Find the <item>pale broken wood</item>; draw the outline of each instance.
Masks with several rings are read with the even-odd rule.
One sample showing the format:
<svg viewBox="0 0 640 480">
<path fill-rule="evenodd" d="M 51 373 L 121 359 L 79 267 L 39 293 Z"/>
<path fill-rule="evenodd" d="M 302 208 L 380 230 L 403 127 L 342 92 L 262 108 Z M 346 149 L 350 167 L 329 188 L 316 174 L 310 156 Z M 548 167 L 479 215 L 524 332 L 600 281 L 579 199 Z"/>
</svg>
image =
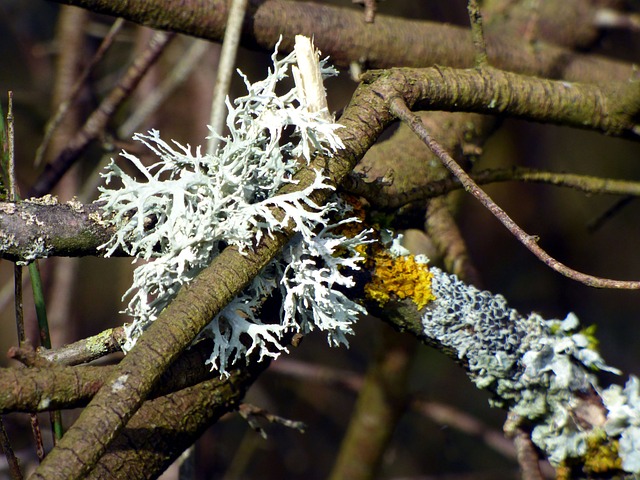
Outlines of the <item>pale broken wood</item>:
<svg viewBox="0 0 640 480">
<path fill-rule="evenodd" d="M 303 102 L 309 112 L 318 112 L 322 120 L 329 122 L 335 121 L 329 111 L 319 61 L 319 53 L 314 47 L 310 38 L 302 35 L 296 35 L 294 49 L 297 59 L 297 67 L 292 65 L 292 72 L 300 101 Z"/>
</svg>

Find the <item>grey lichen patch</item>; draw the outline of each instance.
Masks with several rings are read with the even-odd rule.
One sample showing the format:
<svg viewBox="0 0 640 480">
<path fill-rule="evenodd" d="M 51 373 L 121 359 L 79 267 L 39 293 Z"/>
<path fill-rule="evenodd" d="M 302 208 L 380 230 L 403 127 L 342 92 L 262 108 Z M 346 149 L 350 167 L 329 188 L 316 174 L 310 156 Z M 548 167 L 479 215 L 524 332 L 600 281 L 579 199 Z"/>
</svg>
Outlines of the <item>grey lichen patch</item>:
<svg viewBox="0 0 640 480">
<path fill-rule="evenodd" d="M 20 213 L 20 218 L 21 218 L 28 224 L 34 224 L 38 226 L 44 226 L 44 223 L 40 220 L 38 219 L 36 215 L 30 212 L 25 210 L 21 210 Z"/>
<path fill-rule="evenodd" d="M 492 404 L 508 410 L 532 425 L 532 441 L 545 453 L 554 465 L 568 458 L 579 458 L 586 453 L 589 431 L 603 424 L 603 415 L 590 415 L 588 422 L 578 422 L 574 419 L 587 403 L 586 398 L 597 397 L 597 380 L 593 372 L 599 370 L 618 371 L 607 366 L 593 347 L 594 343 L 586 330 L 581 330 L 577 317 L 570 313 L 565 320 L 546 320 L 536 313 L 525 316 L 510 307 L 502 296 L 479 290 L 433 267 L 432 291 L 437 298 L 427 307 L 422 320 L 425 336 L 457 355 L 459 361 L 464 364 L 472 381 L 480 388 L 493 393 Z M 595 401 L 595 405 L 603 411 L 602 402 Z"/>
<path fill-rule="evenodd" d="M 16 204 L 11 202 L 4 202 L 0 203 L 0 213 L 11 215 L 15 213 L 16 209 Z"/>
<path fill-rule="evenodd" d="M 26 265 L 37 259 L 46 258 L 51 253 L 52 249 L 44 236 L 37 236 L 23 250 L 20 261 L 15 262 L 19 265 Z"/>
<path fill-rule="evenodd" d="M 107 228 L 113 226 L 112 219 L 113 215 L 107 214 L 100 209 L 95 209 L 97 210 L 90 211 L 88 215 L 89 220 L 102 227 Z"/>
<path fill-rule="evenodd" d="M 58 205 L 59 203 L 58 197 L 50 194 L 47 194 L 41 197 L 35 197 L 23 200 L 26 202 L 39 205 Z"/>
<path fill-rule="evenodd" d="M 12 234 L 8 234 L 0 230 L 0 253 L 3 253 L 15 248 L 18 244 L 14 235 Z"/>
<path fill-rule="evenodd" d="M 65 203 L 67 205 L 74 211 L 77 213 L 84 213 L 84 205 L 79 201 L 77 197 L 74 196 L 74 197 Z"/>
</svg>

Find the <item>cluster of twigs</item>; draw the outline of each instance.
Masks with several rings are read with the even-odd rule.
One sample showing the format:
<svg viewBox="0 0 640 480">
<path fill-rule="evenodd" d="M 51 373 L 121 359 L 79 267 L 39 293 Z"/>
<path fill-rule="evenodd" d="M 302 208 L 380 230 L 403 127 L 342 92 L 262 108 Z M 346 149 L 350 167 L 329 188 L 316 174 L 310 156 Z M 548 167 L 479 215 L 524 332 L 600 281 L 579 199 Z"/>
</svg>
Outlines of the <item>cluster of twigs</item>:
<svg viewBox="0 0 640 480">
<path fill-rule="evenodd" d="M 270 50 L 277 39 L 274 29 L 285 33 L 284 49 L 291 48 L 294 34 L 314 31 L 318 47 L 341 63 L 360 62 L 370 67 L 400 66 L 413 67 L 447 63 L 451 68 L 402 68 L 368 73 L 340 120 L 345 150 L 328 168 L 335 183 L 368 199 L 371 206 L 396 212 L 403 206 L 421 204 L 421 211 L 438 213 L 425 219 L 425 229 L 436 245 L 435 255 L 445 259 L 459 275 L 473 282 L 476 273 L 448 209 L 438 202 L 452 189 L 462 188 L 482 202 L 532 253 L 556 271 L 587 285 L 603 288 L 640 288 L 640 283 L 600 278 L 571 269 L 545 253 L 534 236 L 526 234 L 478 185 L 497 180 L 535 181 L 567 186 L 591 193 L 638 195 L 638 182 L 586 178 L 575 175 L 517 169 L 467 173 L 464 156 L 452 157 L 471 122 L 475 146 L 480 148 L 494 127 L 494 121 L 475 114 L 505 115 L 584 128 L 637 140 L 636 117 L 640 100 L 636 85 L 625 81 L 633 72 L 629 65 L 586 57 L 570 52 L 574 43 L 545 47 L 533 55 L 529 45 L 485 36 L 477 3 L 469 1 L 472 43 L 464 30 L 425 23 L 415 24 L 375 14 L 375 2 L 364 2 L 367 22 L 402 33 L 405 43 L 395 58 L 384 34 L 363 28 L 361 14 L 319 5 L 269 0 L 246 11 L 254 30 L 244 32 L 240 41 Z M 87 405 L 81 416 L 63 437 L 60 417 L 54 418 L 56 446 L 46 457 L 40 445 L 42 463 L 32 478 L 107 478 L 116 471 L 134 478 L 147 478 L 161 471 L 224 413 L 236 408 L 249 385 L 261 374 L 266 364 L 235 369 L 227 380 L 205 371 L 200 351 L 184 352 L 206 323 L 260 271 L 286 242 L 292 231 L 265 240 L 248 256 L 229 248 L 168 307 L 134 350 L 115 367 L 84 368 L 81 374 L 74 367 L 118 350 L 118 333 L 110 331 L 59 350 L 29 351 L 21 311 L 22 266 L 15 269 L 16 309 L 20 347 L 11 354 L 29 368 L 0 373 L 1 385 L 21 384 L 21 392 L 0 405 L 0 412 L 52 410 Z M 405 380 L 412 363 L 414 344 L 404 336 L 382 346 L 364 379 L 357 379 L 360 397 L 331 478 L 369 478 L 379 465 L 397 420 L 409 405 L 436 416 L 439 408 L 409 397 Z M 71 86 L 48 126 L 37 160 L 46 162 L 44 172 L 28 191 L 38 197 L 50 191 L 96 140 L 110 142 L 107 125 L 168 46 L 175 33 L 156 32 L 113 88 L 66 142 L 65 147 L 46 157 L 49 142 L 81 96 L 82 87 L 114 41 L 123 21 L 117 19 L 76 84 Z M 399 168 L 383 182 L 372 168 L 353 175 L 357 161 L 377 156 L 372 146 L 387 125 L 400 118 L 451 173 L 422 184 L 405 187 Z M 164 29 L 220 41 L 224 30 L 226 2 L 207 2 L 206 14 L 199 3 L 168 2 L 165 16 L 149 15 L 150 2 L 143 1 L 102 3 L 89 0 L 70 0 L 64 2 Z M 37 217 L 46 207 L 83 223 L 94 235 L 87 244 L 67 247 L 75 232 L 63 231 L 47 254 L 79 255 L 93 253 L 109 234 L 88 208 L 35 205 L 33 215 Z M 411 109 L 461 111 L 462 122 L 439 142 L 429 130 L 430 116 L 416 116 Z M 525 432 L 515 432 L 518 457 L 526 478 L 542 478 Z M 10 203 L 18 199 L 13 170 L 12 122 L 9 115 L 6 142 Z M 333 44 L 323 24 L 313 24 L 317 16 L 340 19 L 342 46 Z M 40 330 L 46 332 L 43 295 L 36 262 L 28 268 L 38 298 Z M 447 59 L 414 48 L 434 39 L 453 45 Z M 0 439 L 16 479 L 22 474 L 0 421 Z M 152 423 L 168 432 L 164 441 L 137 432 Z M 308 184 L 313 168 L 327 167 L 322 158 L 300 173 L 298 189 Z M 500 443 L 481 426 L 467 428 L 488 442 Z M 592 83 L 601 79 L 603 69 L 621 82 L 604 86 Z M 12 234 L 28 249 L 32 235 L 17 228 Z M 556 71 L 559 57 L 572 59 L 563 71 Z M 3 253 L 8 259 L 21 259 L 20 248 Z M 183 68 L 195 68 L 201 51 Z M 137 388 L 119 388 L 124 377 Z M 77 388 L 72 392 L 55 389 L 73 383 Z M 563 78 L 557 81 L 535 78 L 529 74 Z M 43 334 L 41 346 L 51 349 L 50 339 Z M 372 45 L 364 62 L 361 45 Z M 0 219 L 13 214 L 0 207 Z M 372 416 L 377 419 L 376 428 L 370 429 Z M 359 42 L 346 41 L 352 33 Z M 393 158 L 401 165 L 406 156 Z M 35 438 L 42 437 L 34 424 Z M 388 48 L 383 56 L 376 48 Z M 351 386 L 355 380 L 339 380 Z M 425 159 L 426 150 L 415 156 Z M 186 415 L 193 420 L 180 424 Z M 514 452 L 500 445 L 509 456 Z M 356 466 L 350 459 L 362 458 Z"/>
</svg>

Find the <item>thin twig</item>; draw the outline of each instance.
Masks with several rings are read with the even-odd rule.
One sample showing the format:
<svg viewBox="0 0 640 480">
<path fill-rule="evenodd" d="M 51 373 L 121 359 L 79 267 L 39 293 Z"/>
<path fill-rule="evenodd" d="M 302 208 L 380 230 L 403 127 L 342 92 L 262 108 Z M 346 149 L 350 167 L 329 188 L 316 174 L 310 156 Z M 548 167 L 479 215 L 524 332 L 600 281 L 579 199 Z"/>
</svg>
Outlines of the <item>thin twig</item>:
<svg viewBox="0 0 640 480">
<path fill-rule="evenodd" d="M 174 35 L 173 33 L 156 32 L 151 39 L 147 48 L 132 64 L 116 86 L 89 117 L 78 133 L 70 141 L 68 146 L 50 163 L 29 192 L 27 197 L 40 196 L 50 191 L 53 187 L 86 149 L 92 141 L 102 133 L 108 121 L 113 115 L 121 104 L 126 100 L 148 70 L 156 61 Z"/>
<path fill-rule="evenodd" d="M 7 163 L 8 177 L 8 194 L 10 202 L 15 202 L 18 197 L 18 190 L 15 171 L 15 155 L 14 132 L 13 103 L 13 93 L 11 90 L 8 94 L 7 125 L 7 150 L 8 159 Z M 22 274 L 22 265 L 14 264 L 14 290 L 16 326 L 19 344 L 22 344 L 26 338 L 24 324 L 24 320 L 22 298 L 22 287 L 23 283 Z"/>
<path fill-rule="evenodd" d="M 15 202 L 18 190 L 16 182 L 15 167 L 14 120 L 13 115 L 13 92 L 9 90 L 8 95 L 7 122 L 7 159 L 8 193 L 10 201 Z"/>
<path fill-rule="evenodd" d="M 590 195 L 595 194 L 622 195 L 628 198 L 640 197 L 640 182 L 628 180 L 605 178 L 573 173 L 563 173 L 533 169 L 525 167 L 508 167 L 483 170 L 469 174 L 473 181 L 480 185 L 509 181 L 520 181 L 530 183 L 536 183 L 570 188 Z M 383 185 L 377 180 L 372 181 L 361 175 L 352 174 L 342 187 L 347 192 L 359 195 L 367 199 L 373 206 L 396 209 L 414 202 L 422 202 L 429 199 L 439 197 L 464 187 L 456 177 L 450 177 L 440 180 L 432 181 L 427 178 L 423 183 L 419 183 L 409 189 L 400 192 L 394 191 L 387 192 L 384 187 L 397 185 Z"/>
<path fill-rule="evenodd" d="M 77 98 L 80 91 L 89 75 L 95 67 L 102 59 L 107 51 L 113 43 L 116 36 L 124 24 L 123 18 L 117 18 L 112 25 L 110 29 L 88 64 L 84 69 L 72 87 L 67 99 L 61 103 L 55 113 L 45 126 L 45 132 L 41 143 L 38 147 L 35 156 L 35 166 L 39 166 L 54 133 Z"/>
<path fill-rule="evenodd" d="M 210 126 L 215 134 L 209 139 L 207 150 L 208 154 L 213 154 L 217 148 L 219 141 L 218 136 L 222 136 L 222 132 L 226 118 L 226 109 L 225 100 L 228 93 L 235 65 L 237 52 L 239 46 L 242 27 L 247 6 L 247 0 L 233 0 L 229 12 L 218 68 L 212 103 Z"/>
<path fill-rule="evenodd" d="M 476 68 L 486 67 L 489 65 L 483 28 L 482 18 L 479 6 L 477 0 L 468 0 L 468 12 L 470 19 L 471 29 L 473 42 L 476 54 L 475 55 L 475 64 Z"/>
<path fill-rule="evenodd" d="M 4 425 L 2 418 L 0 416 L 0 446 L 5 455 L 11 476 L 11 480 L 22 480 L 23 476 L 20 468 L 18 460 L 14 452 L 10 442 L 6 431 Z"/>
<path fill-rule="evenodd" d="M 412 113 L 401 98 L 395 97 L 389 100 L 391 112 L 407 124 L 443 163 L 450 172 L 459 179 L 466 191 L 473 195 L 524 245 L 537 257 L 552 269 L 565 276 L 586 285 L 598 288 L 640 289 L 640 281 L 622 281 L 597 277 L 580 272 L 565 265 L 552 257 L 537 244 L 538 238 L 528 234 L 511 219 L 473 180 L 455 161 L 428 133 L 420 117 Z"/>
<path fill-rule="evenodd" d="M 248 423 L 250 427 L 260 434 L 263 438 L 267 438 L 266 433 L 257 420 L 260 418 L 270 423 L 279 424 L 291 429 L 298 430 L 300 433 L 304 433 L 306 426 L 303 422 L 289 419 L 273 414 L 264 409 L 248 403 L 243 403 L 238 407 L 238 412 Z"/>
<path fill-rule="evenodd" d="M 109 354 L 122 351 L 121 346 L 124 342 L 125 336 L 124 327 L 116 327 L 118 328 L 108 329 L 98 334 L 78 341 L 53 350 L 41 349 L 38 353 L 39 357 L 57 365 L 75 365 L 92 362 Z"/>
<path fill-rule="evenodd" d="M 201 65 L 202 58 L 207 51 L 211 48 L 211 44 L 202 40 L 194 39 L 192 43 L 185 53 L 171 70 L 167 77 L 162 80 L 159 86 L 143 98 L 141 102 L 130 116 L 118 129 L 118 137 L 122 139 L 130 138 L 148 117 L 160 107 L 163 103 L 176 89 L 180 85 L 185 81 L 197 66 Z"/>
</svg>

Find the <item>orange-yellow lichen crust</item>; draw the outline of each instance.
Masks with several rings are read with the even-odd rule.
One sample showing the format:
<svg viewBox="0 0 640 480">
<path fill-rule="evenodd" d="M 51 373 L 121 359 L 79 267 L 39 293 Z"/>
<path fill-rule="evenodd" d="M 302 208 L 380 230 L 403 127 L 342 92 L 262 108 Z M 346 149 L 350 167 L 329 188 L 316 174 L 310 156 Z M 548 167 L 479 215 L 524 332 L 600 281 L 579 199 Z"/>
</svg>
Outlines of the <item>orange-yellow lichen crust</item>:
<svg viewBox="0 0 640 480">
<path fill-rule="evenodd" d="M 431 280 L 433 276 L 426 264 L 417 262 L 413 255 L 395 257 L 385 251 L 380 251 L 373 256 L 374 266 L 371 281 L 365 287 L 366 296 L 376 301 L 382 306 L 394 296 L 399 299 L 409 298 L 414 302 L 419 311 L 435 298 L 431 290 Z"/>
</svg>

